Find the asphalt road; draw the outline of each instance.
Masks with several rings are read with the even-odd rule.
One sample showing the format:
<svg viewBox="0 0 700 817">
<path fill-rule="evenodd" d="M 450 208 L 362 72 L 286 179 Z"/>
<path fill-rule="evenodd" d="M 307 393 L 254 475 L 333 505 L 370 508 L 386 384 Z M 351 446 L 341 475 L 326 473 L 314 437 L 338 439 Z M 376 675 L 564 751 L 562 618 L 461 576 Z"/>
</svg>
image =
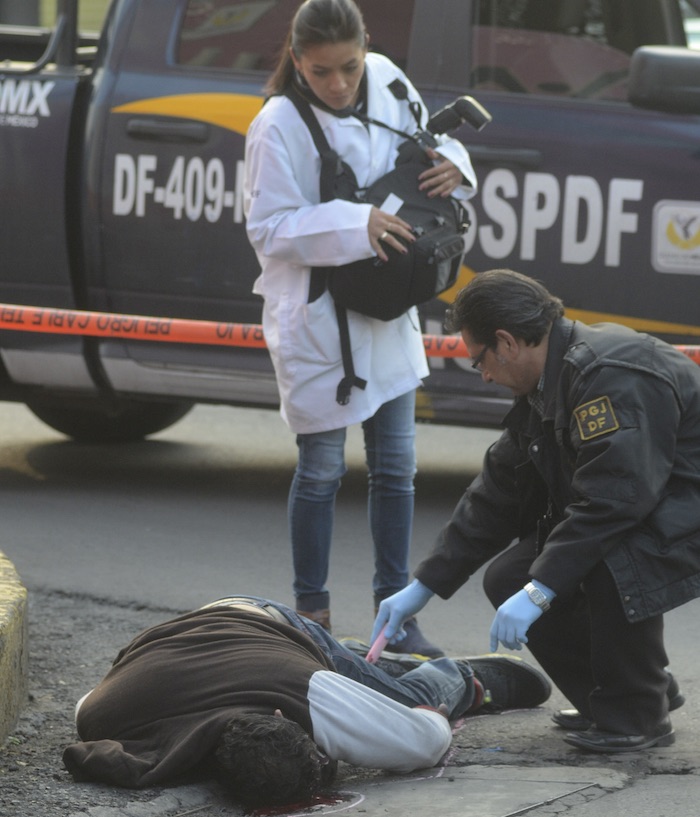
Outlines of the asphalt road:
<svg viewBox="0 0 700 817">
<path fill-rule="evenodd" d="M 200 406 L 179 424 L 139 444 L 101 447 L 73 443 L 39 422 L 22 406 L 0 403 L 0 489 L 3 506 L 3 550 L 16 567 L 27 586 L 163 608 L 188 609 L 232 592 L 250 592 L 291 603 L 291 562 L 286 529 L 286 497 L 296 458 L 294 438 L 275 412 Z M 369 636 L 372 623 L 372 556 L 366 516 L 366 475 L 359 429 L 351 429 L 347 448 L 348 472 L 339 495 L 330 582 L 334 629 L 339 634 Z M 417 438 L 419 465 L 412 559 L 414 566 L 427 552 L 463 490 L 479 468 L 484 449 L 497 433 L 449 427 L 419 426 Z M 490 607 L 475 583 L 475 590 L 449 602 L 433 603 L 423 616 L 426 629 L 450 651 L 486 651 Z"/>
<path fill-rule="evenodd" d="M 72 781 L 59 761 L 63 747 L 74 740 L 73 703 L 103 675 L 117 651 L 140 629 L 230 592 L 252 592 L 290 602 L 291 569 L 286 533 L 285 498 L 295 459 L 294 439 L 274 413 L 201 406 L 180 424 L 143 443 L 111 447 L 76 445 L 32 418 L 22 406 L 0 404 L 0 502 L 2 506 L 2 550 L 14 564 L 29 591 L 30 699 L 16 730 L 0 750 L 0 814 L 9 817 L 209 817 L 241 814 L 208 785 L 132 792 Z M 341 784 L 350 799 L 343 807 L 320 808 L 323 814 L 349 809 L 374 817 L 422 815 L 438 810 L 442 817 L 511 817 L 522 814 L 621 817 L 632 812 L 639 817 L 693 817 L 700 792 L 700 708 L 695 705 L 700 689 L 700 662 L 694 647 L 700 635 L 700 602 L 693 602 L 666 617 L 667 646 L 673 669 L 689 701 L 672 717 L 679 737 L 675 746 L 639 755 L 583 756 L 565 745 L 547 714 L 566 703 L 557 691 L 543 708 L 470 719 L 457 731 L 445 766 L 417 778 L 392 780 L 376 772 L 344 768 Z M 348 447 L 349 471 L 339 498 L 331 584 L 335 634 L 368 636 L 372 623 L 371 560 L 365 508 L 365 478 L 359 434 L 352 431 Z M 494 432 L 425 426 L 418 433 L 419 469 L 412 563 L 430 550 L 433 538 L 475 472 Z M 491 612 L 476 578 L 447 603 L 435 599 L 420 616 L 424 631 L 453 655 L 487 652 Z"/>
</svg>

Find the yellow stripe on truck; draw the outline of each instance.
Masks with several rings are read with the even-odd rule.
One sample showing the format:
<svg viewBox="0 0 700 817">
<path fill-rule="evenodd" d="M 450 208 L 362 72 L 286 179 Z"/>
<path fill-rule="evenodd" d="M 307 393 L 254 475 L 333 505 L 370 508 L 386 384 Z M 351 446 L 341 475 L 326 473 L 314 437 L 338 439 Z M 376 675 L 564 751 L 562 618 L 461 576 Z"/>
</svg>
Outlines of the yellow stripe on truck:
<svg viewBox="0 0 700 817">
<path fill-rule="evenodd" d="M 589 324 L 604 322 L 619 323 L 641 332 L 657 335 L 661 334 L 700 337 L 700 326 L 683 324 L 602 312 L 566 308 L 566 316 L 572 320 L 577 320 Z M 458 293 L 477 273 L 472 269 L 466 266 L 462 266 L 457 280 L 453 286 L 437 297 L 447 304 L 452 303 Z"/>
<path fill-rule="evenodd" d="M 113 107 L 111 113 L 127 113 L 166 116 L 190 119 L 218 126 L 245 136 L 250 124 L 262 107 L 263 99 L 258 96 L 223 93 L 195 93 L 144 99 Z"/>
</svg>

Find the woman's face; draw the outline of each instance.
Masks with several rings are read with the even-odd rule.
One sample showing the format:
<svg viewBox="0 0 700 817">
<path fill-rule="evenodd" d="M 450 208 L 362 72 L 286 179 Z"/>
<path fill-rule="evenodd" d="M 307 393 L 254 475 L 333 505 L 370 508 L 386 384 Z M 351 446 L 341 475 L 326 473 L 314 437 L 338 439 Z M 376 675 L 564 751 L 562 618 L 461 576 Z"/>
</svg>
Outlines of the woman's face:
<svg viewBox="0 0 700 817">
<path fill-rule="evenodd" d="M 335 110 L 339 110 L 356 105 L 360 84 L 364 71 L 367 46 L 361 46 L 355 41 L 336 43 L 327 43 L 308 47 L 298 58 L 290 51 L 295 66 L 312 91 L 325 105 Z"/>
</svg>

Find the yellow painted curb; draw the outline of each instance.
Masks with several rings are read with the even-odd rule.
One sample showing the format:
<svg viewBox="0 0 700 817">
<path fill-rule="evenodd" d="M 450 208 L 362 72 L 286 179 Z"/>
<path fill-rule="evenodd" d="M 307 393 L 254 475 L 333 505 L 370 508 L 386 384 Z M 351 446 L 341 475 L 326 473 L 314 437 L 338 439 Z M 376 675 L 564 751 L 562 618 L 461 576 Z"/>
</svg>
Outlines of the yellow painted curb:
<svg viewBox="0 0 700 817">
<path fill-rule="evenodd" d="M 12 563 L 0 551 L 0 745 L 4 742 L 15 726 L 18 717 L 27 700 L 28 684 L 27 593 Z"/>
</svg>

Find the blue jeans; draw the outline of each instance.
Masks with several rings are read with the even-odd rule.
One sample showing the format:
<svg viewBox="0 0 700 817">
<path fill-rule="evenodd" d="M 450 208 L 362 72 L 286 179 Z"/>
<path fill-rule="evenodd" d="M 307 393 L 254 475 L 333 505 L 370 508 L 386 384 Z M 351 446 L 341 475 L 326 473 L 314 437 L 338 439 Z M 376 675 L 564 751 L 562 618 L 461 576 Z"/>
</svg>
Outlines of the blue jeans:
<svg viewBox="0 0 700 817">
<path fill-rule="evenodd" d="M 369 473 L 368 513 L 370 530 L 373 541 L 375 569 L 373 583 L 374 599 L 379 601 L 404 588 L 408 581 L 408 563 L 414 504 L 414 478 L 416 470 L 415 439 L 415 390 L 383 404 L 376 413 L 362 424 L 367 468 Z M 289 496 L 288 513 L 295 579 L 293 587 L 298 609 L 313 610 L 328 607 L 327 581 L 328 577 L 336 495 L 346 470 L 344 454 L 346 427 L 325 432 L 297 435 L 299 457 Z"/>
<path fill-rule="evenodd" d="M 237 595 L 228 600 L 245 600 L 263 607 L 271 607 L 281 613 L 291 626 L 307 635 L 332 662 L 338 673 L 409 707 L 428 706 L 436 708 L 441 704 L 447 705 L 451 719 L 455 718 L 467 711 L 474 701 L 475 688 L 473 682 L 467 682 L 469 677 L 473 678 L 473 672 L 460 670 L 454 661 L 446 657 L 425 661 L 398 678 L 394 678 L 343 645 L 319 624 L 298 614 L 286 605 L 260 597 L 244 595 Z"/>
</svg>

